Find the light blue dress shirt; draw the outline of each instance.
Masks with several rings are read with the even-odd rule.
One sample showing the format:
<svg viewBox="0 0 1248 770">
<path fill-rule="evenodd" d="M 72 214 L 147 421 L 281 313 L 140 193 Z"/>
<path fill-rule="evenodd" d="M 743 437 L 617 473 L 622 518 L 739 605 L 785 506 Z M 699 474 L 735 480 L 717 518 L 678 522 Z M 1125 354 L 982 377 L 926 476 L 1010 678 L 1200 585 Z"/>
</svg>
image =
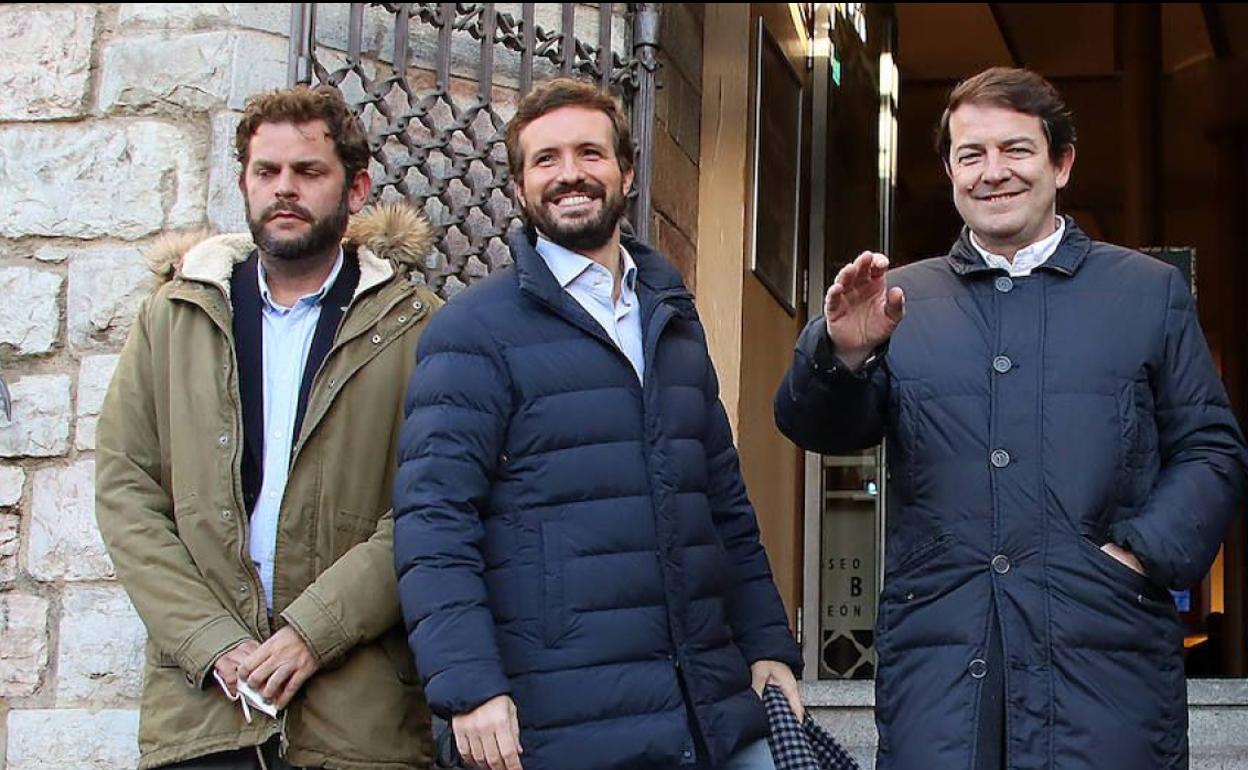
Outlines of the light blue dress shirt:
<svg viewBox="0 0 1248 770">
<path fill-rule="evenodd" d="M 618 300 L 612 298 L 614 280 L 610 270 L 590 259 L 539 236 L 535 247 L 562 288 L 570 294 L 598 323 L 631 363 L 640 381 L 644 381 L 644 359 L 640 304 L 636 292 L 637 268 L 630 254 L 621 245 L 621 288 Z"/>
<path fill-rule="evenodd" d="M 259 267 L 258 280 L 262 303 L 264 446 L 263 481 L 249 524 L 249 554 L 259 574 L 268 608 L 272 611 L 274 563 L 280 509 L 288 477 L 294 438 L 293 434 L 304 368 L 319 319 L 323 300 L 341 271 L 344 256 L 340 250 L 335 265 L 319 290 L 298 299 L 292 307 L 286 308 L 273 302 L 262 263 Z"/>
</svg>

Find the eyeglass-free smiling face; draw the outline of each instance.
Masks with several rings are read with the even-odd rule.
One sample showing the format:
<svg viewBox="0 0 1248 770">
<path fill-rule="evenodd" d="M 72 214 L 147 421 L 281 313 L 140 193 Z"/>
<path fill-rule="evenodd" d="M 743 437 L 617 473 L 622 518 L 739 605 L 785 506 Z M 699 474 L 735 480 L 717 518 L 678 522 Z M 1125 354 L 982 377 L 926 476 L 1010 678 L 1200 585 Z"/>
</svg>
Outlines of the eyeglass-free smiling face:
<svg viewBox="0 0 1248 770">
<path fill-rule="evenodd" d="M 968 103 L 960 106 L 950 115 L 949 124 L 951 143 L 950 155 L 946 160 L 946 172 L 952 184 L 954 204 L 962 218 L 985 249 L 1010 257 L 1019 249 L 1043 239 L 1055 230 L 1056 193 L 1068 183 L 1075 156 L 1073 145 L 1056 163 L 1051 161 L 1048 140 L 1039 117 L 996 105 Z"/>
<path fill-rule="evenodd" d="M 569 106 L 553 110 L 534 120 L 520 132 L 519 139 L 523 155 L 523 174 L 517 181 L 517 194 L 528 219 L 553 241 L 575 251 L 598 249 L 611 238 L 626 206 L 625 195 L 632 185 L 633 171 L 621 169 L 615 150 L 615 134 L 610 118 L 599 110 L 576 106 Z"/>
</svg>

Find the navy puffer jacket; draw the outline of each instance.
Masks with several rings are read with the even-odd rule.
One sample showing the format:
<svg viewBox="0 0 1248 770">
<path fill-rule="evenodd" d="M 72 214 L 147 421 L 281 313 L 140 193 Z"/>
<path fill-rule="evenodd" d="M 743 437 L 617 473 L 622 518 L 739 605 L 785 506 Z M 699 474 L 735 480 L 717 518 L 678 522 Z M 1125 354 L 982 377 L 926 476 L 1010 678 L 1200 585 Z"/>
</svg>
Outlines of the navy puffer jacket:
<svg viewBox="0 0 1248 770">
<path fill-rule="evenodd" d="M 1183 632 L 1167 588 L 1186 587 L 1203 578 L 1242 499 L 1246 469 L 1243 441 L 1201 333 L 1190 291 L 1177 270 L 1136 252 L 1091 240 L 1070 221 L 1057 252 L 1030 276 L 1012 279 L 986 265 L 965 234 L 949 255 L 891 271 L 888 281 L 906 291 L 906 314 L 877 364 L 856 375 L 836 367 L 821 317 L 808 326 L 776 401 L 777 423 L 798 445 L 829 454 L 889 441 L 889 469 L 886 568 L 877 627 L 879 770 L 968 770 L 973 764 L 993 607 L 1004 647 L 1006 751 L 1010 770 L 1152 770 L 1187 767 L 1186 693 L 1181 654 Z M 1109 540 L 1131 549 L 1147 570 L 1145 578 L 1099 550 Z"/>
<path fill-rule="evenodd" d="M 409 639 L 433 709 L 445 716 L 469 711 L 494 696 L 508 692 L 517 705 L 525 770 L 674 768 L 696 759 L 681 688 L 686 688 L 714 764 L 766 732 L 766 713 L 750 686 L 749 663 L 765 658 L 801 665 L 762 547 L 692 298 L 666 260 L 639 243 L 625 242 L 637 267 L 646 365 L 644 387 L 624 354 L 554 278 L 523 230 L 509 239 L 516 268 L 501 271 L 450 301 L 425 331 L 409 391 L 395 489 L 395 555 Z"/>
</svg>

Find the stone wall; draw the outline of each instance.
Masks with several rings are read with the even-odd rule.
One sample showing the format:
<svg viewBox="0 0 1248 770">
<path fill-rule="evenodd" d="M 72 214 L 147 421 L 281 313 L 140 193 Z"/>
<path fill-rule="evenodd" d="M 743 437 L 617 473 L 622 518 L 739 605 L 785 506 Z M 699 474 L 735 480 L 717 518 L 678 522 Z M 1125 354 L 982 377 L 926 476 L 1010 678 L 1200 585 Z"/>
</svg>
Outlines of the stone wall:
<svg viewBox="0 0 1248 770">
<path fill-rule="evenodd" d="M 0 6 L 0 354 L 0 370 L 13 392 L 13 419 L 0 418 L 0 766 L 13 770 L 133 768 L 137 760 L 136 733 L 144 630 L 114 576 L 93 518 L 95 418 L 134 312 L 151 285 L 142 251 L 164 230 L 207 225 L 224 230 L 240 230 L 244 221 L 230 144 L 239 109 L 249 94 L 285 84 L 289 4 L 7 4 Z"/>
<path fill-rule="evenodd" d="M 656 247 L 677 265 L 690 289 L 697 292 L 697 251 L 702 88 L 703 4 L 664 3 L 660 20 L 659 89 L 656 98 L 657 121 L 654 152 L 653 211 L 651 239 Z"/>
</svg>

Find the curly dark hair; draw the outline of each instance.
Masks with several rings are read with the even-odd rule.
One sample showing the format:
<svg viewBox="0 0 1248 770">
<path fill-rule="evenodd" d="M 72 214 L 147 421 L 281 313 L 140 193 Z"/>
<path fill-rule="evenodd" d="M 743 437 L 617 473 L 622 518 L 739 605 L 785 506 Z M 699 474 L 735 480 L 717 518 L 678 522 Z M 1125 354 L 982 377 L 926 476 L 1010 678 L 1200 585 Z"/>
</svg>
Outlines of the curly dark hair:
<svg viewBox="0 0 1248 770">
<path fill-rule="evenodd" d="M 320 119 L 326 123 L 337 154 L 344 166 L 347 183 L 351 182 L 359 171 L 367 169 L 371 155 L 367 135 L 359 118 L 351 110 L 337 89 L 327 86 L 312 87 L 301 84 L 293 87 L 256 95 L 247 100 L 235 137 L 235 155 L 245 173 L 248 162 L 250 140 L 261 125 L 268 123 L 285 123 L 300 124 Z"/>
</svg>

